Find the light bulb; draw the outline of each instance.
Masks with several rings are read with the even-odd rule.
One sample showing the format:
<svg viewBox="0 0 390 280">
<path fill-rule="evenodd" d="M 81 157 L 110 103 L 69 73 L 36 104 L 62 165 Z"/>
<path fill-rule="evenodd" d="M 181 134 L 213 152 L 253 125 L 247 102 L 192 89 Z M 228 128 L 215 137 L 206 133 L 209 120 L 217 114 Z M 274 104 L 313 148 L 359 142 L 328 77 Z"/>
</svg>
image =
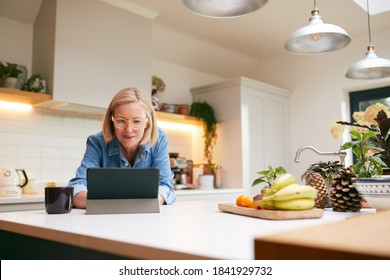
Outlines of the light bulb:
<svg viewBox="0 0 390 280">
<path fill-rule="evenodd" d="M 321 39 L 321 35 L 323 34 L 319 33 L 313 33 L 315 34 L 311 34 L 310 37 L 313 41 L 317 41 Z"/>
</svg>

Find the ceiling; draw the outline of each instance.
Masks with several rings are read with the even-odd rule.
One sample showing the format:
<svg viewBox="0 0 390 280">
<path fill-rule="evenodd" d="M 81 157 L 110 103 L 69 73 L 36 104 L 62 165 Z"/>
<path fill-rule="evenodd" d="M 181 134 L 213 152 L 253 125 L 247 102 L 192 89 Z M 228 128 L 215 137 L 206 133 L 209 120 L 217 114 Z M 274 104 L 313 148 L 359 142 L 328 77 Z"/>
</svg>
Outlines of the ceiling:
<svg viewBox="0 0 390 280">
<path fill-rule="evenodd" d="M 219 45 L 255 59 L 274 54 L 284 51 L 283 47 L 289 35 L 297 29 L 307 24 L 309 20 L 311 11 L 315 2 L 311 0 L 271 0 L 260 10 L 238 18 L 220 19 L 202 17 L 194 14 L 187 10 L 180 0 L 166 0 L 162 1 L 152 0 L 101 0 L 115 5 L 126 6 L 135 11 L 150 12 L 149 15 L 155 16 L 155 24 L 161 24 L 178 31 L 207 41 L 212 44 Z M 317 0 L 317 7 L 325 23 L 331 23 L 342 27 L 349 33 L 353 40 L 354 36 L 364 36 L 366 33 L 368 38 L 367 15 L 365 11 L 352 0 Z M 37 13 L 42 0 L 0 0 L 0 17 L 5 17 L 32 24 Z M 390 28 L 390 11 L 371 16 L 371 31 L 373 43 L 375 44 L 375 30 Z M 370 6 L 374 6 L 375 2 L 384 0 L 370 0 Z M 366 46 L 362 46 L 363 51 Z"/>
<path fill-rule="evenodd" d="M 262 9 L 242 17 L 226 19 L 218 19 L 202 17 L 189 12 L 184 6 L 180 0 L 167 0 L 163 1 L 147 0 L 125 0 L 155 11 L 159 13 L 156 22 L 171 26 L 182 32 L 205 39 L 217 45 L 221 45 L 256 58 L 283 51 L 283 47 L 289 35 L 299 28 L 307 24 L 309 20 L 311 11 L 314 5 L 314 1 L 308 0 L 270 0 Z M 346 30 L 352 37 L 368 33 L 367 22 L 367 14 L 351 0 L 318 0 L 317 5 L 324 22 L 338 25 Z M 390 28 L 390 12 L 371 16 L 371 29 L 375 43 L 375 29 Z"/>
</svg>

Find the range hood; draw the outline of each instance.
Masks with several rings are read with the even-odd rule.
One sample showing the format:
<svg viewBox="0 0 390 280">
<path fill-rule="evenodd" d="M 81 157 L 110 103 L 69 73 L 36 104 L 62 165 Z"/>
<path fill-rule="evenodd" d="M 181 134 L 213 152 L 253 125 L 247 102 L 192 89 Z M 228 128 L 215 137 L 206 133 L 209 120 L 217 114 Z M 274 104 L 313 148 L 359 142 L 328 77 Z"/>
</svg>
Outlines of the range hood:
<svg viewBox="0 0 390 280">
<path fill-rule="evenodd" d="M 35 107 L 70 112 L 75 112 L 85 114 L 102 115 L 114 95 L 123 88 L 130 87 L 137 87 L 151 93 L 152 60 L 151 45 L 152 24 L 151 20 L 101 1 L 57 0 L 43 0 L 34 24 L 32 66 L 32 73 L 38 73 L 46 79 L 48 91 L 52 96 L 52 100 L 34 105 Z"/>
<path fill-rule="evenodd" d="M 35 108 L 39 108 L 59 111 L 69 113 L 74 113 L 86 115 L 97 116 L 103 116 L 105 112 L 106 108 L 91 106 L 87 105 L 83 105 L 63 102 L 51 100 L 49 101 L 44 102 L 34 105 Z"/>
</svg>

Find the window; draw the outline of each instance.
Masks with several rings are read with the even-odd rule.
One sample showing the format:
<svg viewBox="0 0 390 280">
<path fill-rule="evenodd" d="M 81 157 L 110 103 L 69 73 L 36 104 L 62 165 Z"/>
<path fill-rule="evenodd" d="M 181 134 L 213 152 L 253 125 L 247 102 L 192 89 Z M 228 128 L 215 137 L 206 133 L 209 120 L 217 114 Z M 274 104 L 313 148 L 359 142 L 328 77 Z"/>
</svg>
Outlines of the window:
<svg viewBox="0 0 390 280">
<path fill-rule="evenodd" d="M 376 103 L 381 103 L 386 104 L 390 109 L 390 86 L 386 87 L 365 90 L 352 92 L 349 93 L 350 101 L 350 105 L 351 121 L 353 121 L 352 116 L 354 112 L 359 111 L 363 111 L 369 106 Z"/>
</svg>

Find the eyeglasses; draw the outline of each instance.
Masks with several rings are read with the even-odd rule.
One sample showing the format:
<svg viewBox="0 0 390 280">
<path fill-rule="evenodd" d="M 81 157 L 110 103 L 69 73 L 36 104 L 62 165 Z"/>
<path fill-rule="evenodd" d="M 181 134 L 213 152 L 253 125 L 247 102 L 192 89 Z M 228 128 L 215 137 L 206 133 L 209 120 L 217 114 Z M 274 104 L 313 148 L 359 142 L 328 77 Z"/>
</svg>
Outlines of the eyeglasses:
<svg viewBox="0 0 390 280">
<path fill-rule="evenodd" d="M 133 130 L 138 130 L 142 129 L 147 121 L 147 117 L 144 119 L 133 119 L 133 120 L 122 118 L 114 118 L 114 116 L 112 116 L 112 122 L 113 122 L 115 127 L 119 129 L 122 129 L 128 126 L 129 125 L 131 126 Z"/>
</svg>

